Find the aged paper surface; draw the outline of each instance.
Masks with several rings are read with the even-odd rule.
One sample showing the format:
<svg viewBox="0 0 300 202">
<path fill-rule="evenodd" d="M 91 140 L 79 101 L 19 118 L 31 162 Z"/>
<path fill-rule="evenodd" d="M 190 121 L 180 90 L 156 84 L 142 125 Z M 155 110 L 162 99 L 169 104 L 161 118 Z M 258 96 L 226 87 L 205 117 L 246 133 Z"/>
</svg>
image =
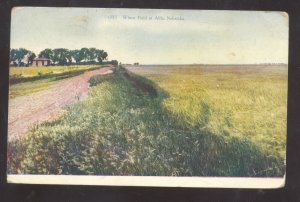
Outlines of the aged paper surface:
<svg viewBox="0 0 300 202">
<path fill-rule="evenodd" d="M 111 185 L 130 186 L 207 187 L 276 188 L 284 186 L 285 176 L 288 56 L 288 15 L 283 12 L 241 11 L 222 11 L 143 9 L 17 7 L 12 10 L 11 33 L 8 139 L 8 183 Z"/>
</svg>

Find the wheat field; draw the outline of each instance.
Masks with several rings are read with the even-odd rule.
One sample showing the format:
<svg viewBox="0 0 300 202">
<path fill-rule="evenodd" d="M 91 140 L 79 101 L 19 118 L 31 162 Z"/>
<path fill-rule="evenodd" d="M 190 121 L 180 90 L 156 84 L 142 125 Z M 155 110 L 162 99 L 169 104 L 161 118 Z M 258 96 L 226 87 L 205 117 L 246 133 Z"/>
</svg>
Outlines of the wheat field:
<svg viewBox="0 0 300 202">
<path fill-rule="evenodd" d="M 188 126 L 195 126 L 204 113 L 209 114 L 206 125 L 213 133 L 223 135 L 231 135 L 247 137 L 256 144 L 260 145 L 269 155 L 279 156 L 285 159 L 286 131 L 287 109 L 287 65 L 218 65 L 195 65 L 179 66 L 145 66 L 128 68 L 134 72 L 144 76 L 154 82 L 170 94 L 169 98 L 163 101 L 163 105 L 176 117 Z M 203 104 L 208 105 L 205 113 L 202 108 Z"/>
<path fill-rule="evenodd" d="M 188 66 L 127 66 L 128 71 L 123 68 L 116 68 L 113 74 L 95 76 L 91 78 L 89 94 L 87 99 L 67 107 L 59 118 L 34 126 L 28 133 L 9 143 L 8 148 L 8 173 L 39 174 L 68 174 L 168 176 L 222 176 L 265 177 L 283 176 L 285 172 L 286 123 L 287 107 L 287 66 Z"/>
</svg>

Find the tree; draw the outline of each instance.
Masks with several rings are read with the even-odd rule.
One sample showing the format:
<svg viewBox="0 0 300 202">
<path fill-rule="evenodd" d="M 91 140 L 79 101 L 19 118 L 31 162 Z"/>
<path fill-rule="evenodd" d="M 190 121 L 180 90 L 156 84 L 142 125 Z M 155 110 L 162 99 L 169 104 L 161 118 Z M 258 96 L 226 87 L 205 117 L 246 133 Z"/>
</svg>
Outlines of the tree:
<svg viewBox="0 0 300 202">
<path fill-rule="evenodd" d="M 77 64 L 93 64 L 98 63 L 102 64 L 103 60 L 107 60 L 108 54 L 103 50 L 98 49 L 94 48 L 86 48 L 84 47 L 79 50 L 77 49 L 73 50 L 69 50 L 64 48 L 60 48 L 52 49 L 47 48 L 41 51 L 38 55 L 40 57 L 48 58 L 48 59 L 52 60 L 53 63 L 57 65 L 69 65 L 75 62 Z M 10 52 L 10 62 L 14 64 L 19 66 L 32 64 L 33 59 L 37 56 L 32 52 L 23 48 L 18 48 L 20 49 L 11 49 Z"/>
<path fill-rule="evenodd" d="M 12 62 L 16 65 L 21 66 L 28 65 L 32 63 L 32 60 L 35 56 L 35 54 L 31 51 L 24 48 L 21 48 L 17 49 L 11 49 L 10 52 L 10 62 Z"/>
<path fill-rule="evenodd" d="M 99 63 L 102 64 L 103 60 L 105 60 L 107 58 L 108 54 L 103 50 L 101 50 L 97 49 L 96 52 L 96 57 Z"/>
<path fill-rule="evenodd" d="M 65 54 L 67 55 L 65 55 L 67 62 L 69 65 L 72 64 L 73 60 L 72 53 L 70 50 L 66 49 L 65 48 L 66 53 Z"/>
<path fill-rule="evenodd" d="M 80 50 L 71 50 L 70 53 L 73 59 L 75 60 L 76 64 L 79 64 L 83 58 L 80 53 Z"/>
<path fill-rule="evenodd" d="M 33 63 L 33 59 L 36 57 L 35 53 L 31 53 L 28 59 L 29 64 L 31 65 Z"/>
<path fill-rule="evenodd" d="M 17 51 L 19 50 L 15 49 L 10 49 L 10 62 L 11 62 L 15 65 L 17 65 Z"/>
<path fill-rule="evenodd" d="M 80 50 L 80 54 L 79 52 L 81 59 L 82 57 L 82 61 L 83 59 L 86 63 L 88 61 L 89 49 L 87 48 L 81 48 Z"/>
<path fill-rule="evenodd" d="M 118 66 L 118 61 L 116 60 L 111 60 L 110 63 L 115 66 Z"/>
<path fill-rule="evenodd" d="M 102 60 L 106 60 L 108 56 L 107 52 L 104 51 L 102 55 Z"/>
<path fill-rule="evenodd" d="M 97 50 L 96 48 L 89 48 L 89 50 L 87 54 L 88 54 L 88 61 L 92 63 L 93 62 L 97 62 L 95 61 L 97 56 L 96 54 Z"/>
<path fill-rule="evenodd" d="M 54 49 L 53 52 L 53 60 L 54 64 L 62 65 L 66 65 L 70 62 L 69 59 L 68 53 L 68 49 L 60 48 L 56 49 Z"/>
<path fill-rule="evenodd" d="M 46 49 L 45 49 L 39 53 L 39 57 L 43 57 L 47 58 L 51 60 L 53 60 L 54 54 L 52 50 L 48 48 Z"/>
</svg>

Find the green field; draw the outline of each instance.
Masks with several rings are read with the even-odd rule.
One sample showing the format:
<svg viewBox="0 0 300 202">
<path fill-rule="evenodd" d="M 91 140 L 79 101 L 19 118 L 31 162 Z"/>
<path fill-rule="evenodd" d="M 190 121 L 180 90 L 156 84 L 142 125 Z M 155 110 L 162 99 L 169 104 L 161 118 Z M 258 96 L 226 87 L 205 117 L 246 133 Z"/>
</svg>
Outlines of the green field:
<svg viewBox="0 0 300 202">
<path fill-rule="evenodd" d="M 10 99 L 14 98 L 18 96 L 26 95 L 32 93 L 47 89 L 53 84 L 59 80 L 74 76 L 81 74 L 85 71 L 91 70 L 102 66 L 100 65 L 73 65 L 69 66 L 50 66 L 44 67 L 46 66 L 40 67 L 10 67 L 10 77 L 16 77 L 28 79 L 33 78 L 35 79 L 31 81 L 26 81 L 10 85 L 9 92 L 9 97 Z"/>
<path fill-rule="evenodd" d="M 193 66 L 154 66 L 128 67 L 132 72 L 127 72 L 124 68 L 119 68 L 111 75 L 93 76 L 90 82 L 92 87 L 89 92 L 88 98 L 67 108 L 59 118 L 36 126 L 23 136 L 9 143 L 8 148 L 8 173 L 45 174 L 84 174 L 107 175 L 152 175 L 175 176 L 282 176 L 285 172 L 284 160 L 285 156 L 287 96 L 287 66 Z"/>
</svg>

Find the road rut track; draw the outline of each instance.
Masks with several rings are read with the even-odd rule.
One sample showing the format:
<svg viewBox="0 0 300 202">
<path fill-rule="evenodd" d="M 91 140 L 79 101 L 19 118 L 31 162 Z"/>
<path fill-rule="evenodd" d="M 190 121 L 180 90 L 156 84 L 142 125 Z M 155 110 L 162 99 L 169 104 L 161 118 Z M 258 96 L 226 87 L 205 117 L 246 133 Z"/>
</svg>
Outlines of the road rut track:
<svg viewBox="0 0 300 202">
<path fill-rule="evenodd" d="M 45 90 L 14 98 L 9 100 L 8 113 L 9 111 L 8 122 L 8 142 L 27 132 L 31 127 L 35 125 L 51 119 L 59 114 L 67 106 L 85 98 L 87 94 L 89 86 L 89 79 L 93 76 L 99 74 L 108 74 L 112 73 L 112 67 L 104 67 L 99 69 L 86 72 L 80 75 L 59 81 L 51 86 L 50 88 Z"/>
</svg>

